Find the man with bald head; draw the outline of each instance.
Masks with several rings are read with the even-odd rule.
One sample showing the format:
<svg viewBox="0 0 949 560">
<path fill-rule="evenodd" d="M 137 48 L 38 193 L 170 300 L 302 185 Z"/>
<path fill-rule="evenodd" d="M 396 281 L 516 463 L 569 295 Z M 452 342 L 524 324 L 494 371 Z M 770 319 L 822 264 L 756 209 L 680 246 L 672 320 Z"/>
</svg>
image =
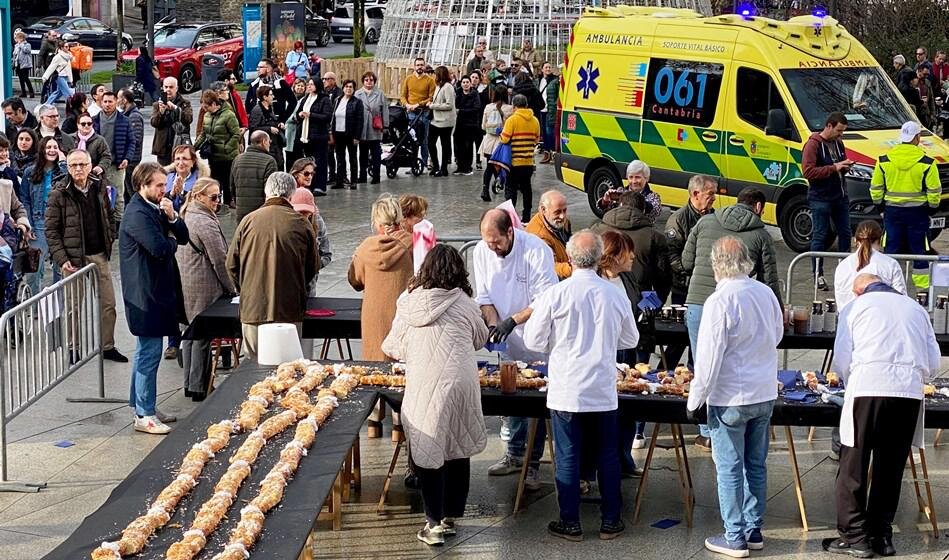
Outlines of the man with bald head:
<svg viewBox="0 0 949 560">
<path fill-rule="evenodd" d="M 778 365 L 777 345 L 783 336 L 783 311 L 775 294 L 768 286 L 749 277 L 755 265 L 744 242 L 736 236 L 725 236 L 712 243 L 710 257 L 716 288 L 705 302 L 701 324 L 698 331 L 694 375 L 686 409 L 691 419 L 701 420 L 699 410 L 707 406 L 707 421 L 717 475 L 720 511 L 724 524 L 724 533 L 706 539 L 705 546 L 708 550 L 733 557 L 748 557 L 750 550 L 761 550 L 765 546 L 761 532 L 767 497 L 767 460 L 770 418 L 777 395 L 776 373 Z"/>
<path fill-rule="evenodd" d="M 168 77 L 163 80 L 161 98 L 153 104 L 152 114 L 150 123 L 155 132 L 152 147 L 152 154 L 157 156 L 158 162 L 165 167 L 170 164 L 175 141 L 177 134 L 176 128 L 187 133 L 190 139 L 190 128 L 194 117 L 191 103 L 179 94 L 177 78 Z"/>
<path fill-rule="evenodd" d="M 822 544 L 825 551 L 863 558 L 879 555 L 890 556 L 895 554 L 892 538 L 892 522 L 899 504 L 904 468 L 912 446 L 923 447 L 923 387 L 939 372 L 940 352 L 926 308 L 884 283 L 878 276 L 864 273 L 856 277 L 853 288 L 856 299 L 842 310 L 838 322 L 832 367 L 847 386 L 840 423 L 841 448 L 836 485 L 836 501 L 838 538 L 825 538 Z M 867 476 L 872 456 L 872 479 Z"/>
<path fill-rule="evenodd" d="M 597 234 L 589 230 L 582 230 L 570 238 L 566 247 L 573 273 L 570 277 L 542 293 L 532 304 L 533 310 L 524 330 L 524 344 L 530 350 L 549 353 L 547 403 L 550 413 L 556 457 L 556 480 L 561 517 L 547 526 L 552 535 L 573 541 L 582 540 L 579 512 L 581 451 L 591 454 L 597 458 L 601 498 L 601 524 L 599 534 L 601 539 L 614 539 L 625 529 L 621 519 L 620 468 L 617 441 L 618 437 L 616 375 L 615 359 L 618 349 L 636 348 L 639 337 L 632 311 L 623 290 L 598 275 L 596 271 L 603 253 L 603 242 Z"/>
<path fill-rule="evenodd" d="M 547 190 L 540 198 L 539 210 L 527 224 L 525 230 L 543 240 L 553 252 L 556 274 L 561 280 L 570 276 L 571 272 L 571 266 L 566 251 L 566 244 L 571 235 L 571 225 L 567 215 L 567 198 L 558 190 Z"/>
<path fill-rule="evenodd" d="M 481 240 L 474 249 L 473 264 L 475 279 L 475 300 L 480 305 L 483 317 L 491 332 L 489 341 L 506 343 L 507 347 L 501 354 L 504 359 L 528 362 L 547 359 L 547 353 L 527 350 L 523 340 L 523 325 L 531 315 L 531 303 L 543 292 L 557 283 L 552 252 L 548 246 L 538 237 L 514 228 L 511 217 L 503 210 L 491 209 L 484 213 L 480 222 Z M 489 474 L 495 476 L 511 474 L 520 471 L 526 445 L 528 425 L 527 418 L 511 417 L 507 421 L 511 435 L 505 456 L 497 463 L 489 468 Z M 544 430 L 539 428 L 531 458 L 526 484 L 529 489 L 538 489 L 537 468 L 546 436 Z"/>
<path fill-rule="evenodd" d="M 235 158 L 231 168 L 230 179 L 235 198 L 238 224 L 247 215 L 260 207 L 264 202 L 264 185 L 266 181 L 278 168 L 276 160 L 269 152 L 271 139 L 268 133 L 263 130 L 258 130 L 251 133 L 249 147 Z"/>
</svg>

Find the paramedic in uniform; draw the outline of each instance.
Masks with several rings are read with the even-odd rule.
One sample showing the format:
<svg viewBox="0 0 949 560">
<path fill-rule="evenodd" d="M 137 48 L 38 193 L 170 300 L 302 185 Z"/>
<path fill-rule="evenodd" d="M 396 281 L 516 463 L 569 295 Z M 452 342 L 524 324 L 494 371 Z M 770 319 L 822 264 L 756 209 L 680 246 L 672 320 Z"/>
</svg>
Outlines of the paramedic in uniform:
<svg viewBox="0 0 949 560">
<path fill-rule="evenodd" d="M 864 558 L 877 554 L 890 557 L 895 554 L 892 541 L 892 523 L 899 504 L 904 469 L 912 447 L 923 447 L 924 409 L 923 405 L 924 385 L 939 372 L 940 350 L 926 309 L 881 281 L 880 277 L 872 274 L 858 274 L 852 286 L 857 299 L 841 310 L 834 348 L 833 369 L 839 373 L 847 388 L 840 422 L 841 448 L 836 487 L 836 502 L 838 538 L 823 539 L 823 548 L 829 552 Z M 867 476 L 872 455 L 872 479 Z"/>
<path fill-rule="evenodd" d="M 528 362 L 548 360 L 545 354 L 530 351 L 525 347 L 523 339 L 524 324 L 531 315 L 530 306 L 541 293 L 558 282 L 551 249 L 540 238 L 514 227 L 510 216 L 502 210 L 492 209 L 484 213 L 480 221 L 481 240 L 475 247 L 473 261 L 475 280 L 475 299 L 491 332 L 489 340 L 493 342 L 506 342 L 507 350 L 501 354 L 504 359 Z M 488 470 L 490 475 L 505 475 L 520 471 L 526 443 L 529 422 L 527 418 L 509 417 L 508 424 L 511 434 L 505 456 Z M 543 453 L 543 447 L 546 436 L 544 423 L 540 421 L 534 447 L 531 454 L 526 484 L 529 489 L 538 489 L 537 465 Z"/>
<path fill-rule="evenodd" d="M 902 254 L 924 255 L 928 249 L 929 215 L 939 208 L 942 190 L 938 170 L 934 159 L 926 155 L 919 146 L 921 129 L 918 123 L 910 121 L 903 124 L 899 136 L 900 143 L 878 159 L 870 183 L 870 195 L 874 204 L 883 205 L 884 228 L 886 233 L 884 249 L 887 254 Z M 927 261 L 914 261 L 912 280 L 918 290 L 927 290 L 930 284 Z"/>
</svg>

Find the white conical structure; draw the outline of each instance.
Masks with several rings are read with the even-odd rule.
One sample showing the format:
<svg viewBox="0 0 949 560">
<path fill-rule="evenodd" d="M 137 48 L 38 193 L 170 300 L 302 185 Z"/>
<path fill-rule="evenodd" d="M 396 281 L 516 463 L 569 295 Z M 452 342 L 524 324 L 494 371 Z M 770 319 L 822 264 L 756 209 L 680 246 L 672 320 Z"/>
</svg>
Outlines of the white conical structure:
<svg viewBox="0 0 949 560">
<path fill-rule="evenodd" d="M 374 57 L 376 61 L 394 65 L 411 65 L 417 56 L 423 56 L 430 65 L 463 66 L 479 37 L 487 37 L 490 54 L 510 62 L 511 53 L 519 51 L 525 38 L 531 39 L 535 47 L 547 61 L 559 63 L 563 60 L 571 29 L 584 8 L 624 5 L 691 9 L 707 16 L 712 14 L 711 0 L 629 0 L 594 2 L 571 0 L 389 0 L 379 44 Z"/>
</svg>

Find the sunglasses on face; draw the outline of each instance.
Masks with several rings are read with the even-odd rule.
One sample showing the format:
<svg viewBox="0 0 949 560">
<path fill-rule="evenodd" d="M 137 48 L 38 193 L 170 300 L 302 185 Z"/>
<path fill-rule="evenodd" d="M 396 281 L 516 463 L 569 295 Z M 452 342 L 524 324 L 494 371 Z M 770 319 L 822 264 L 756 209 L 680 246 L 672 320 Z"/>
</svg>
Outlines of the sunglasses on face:
<svg viewBox="0 0 949 560">
<path fill-rule="evenodd" d="M 305 177 L 310 177 L 314 175 L 314 172 L 310 171 L 305 171 L 301 172 L 301 175 Z"/>
<path fill-rule="evenodd" d="M 207 195 L 208 199 L 213 202 L 215 202 L 219 201 L 221 195 L 220 194 L 217 194 L 213 195 Z"/>
<path fill-rule="evenodd" d="M 79 126 L 92 126 L 93 123 L 91 122 L 81 122 L 80 121 Z"/>
</svg>

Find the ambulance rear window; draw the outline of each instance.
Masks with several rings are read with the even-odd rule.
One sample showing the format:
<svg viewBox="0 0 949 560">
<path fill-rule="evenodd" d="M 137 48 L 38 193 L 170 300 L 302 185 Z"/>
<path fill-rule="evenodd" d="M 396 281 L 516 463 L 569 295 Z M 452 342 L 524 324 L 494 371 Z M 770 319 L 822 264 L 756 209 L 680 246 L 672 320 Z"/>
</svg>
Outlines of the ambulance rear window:
<svg viewBox="0 0 949 560">
<path fill-rule="evenodd" d="M 879 67 L 856 67 L 852 68 L 829 68 L 790 70 L 781 71 L 789 89 L 809 128 L 813 131 L 821 130 L 828 114 L 835 111 L 843 112 L 849 118 L 848 130 L 899 129 L 905 121 L 915 120 L 903 104 L 899 93 Z"/>
</svg>

